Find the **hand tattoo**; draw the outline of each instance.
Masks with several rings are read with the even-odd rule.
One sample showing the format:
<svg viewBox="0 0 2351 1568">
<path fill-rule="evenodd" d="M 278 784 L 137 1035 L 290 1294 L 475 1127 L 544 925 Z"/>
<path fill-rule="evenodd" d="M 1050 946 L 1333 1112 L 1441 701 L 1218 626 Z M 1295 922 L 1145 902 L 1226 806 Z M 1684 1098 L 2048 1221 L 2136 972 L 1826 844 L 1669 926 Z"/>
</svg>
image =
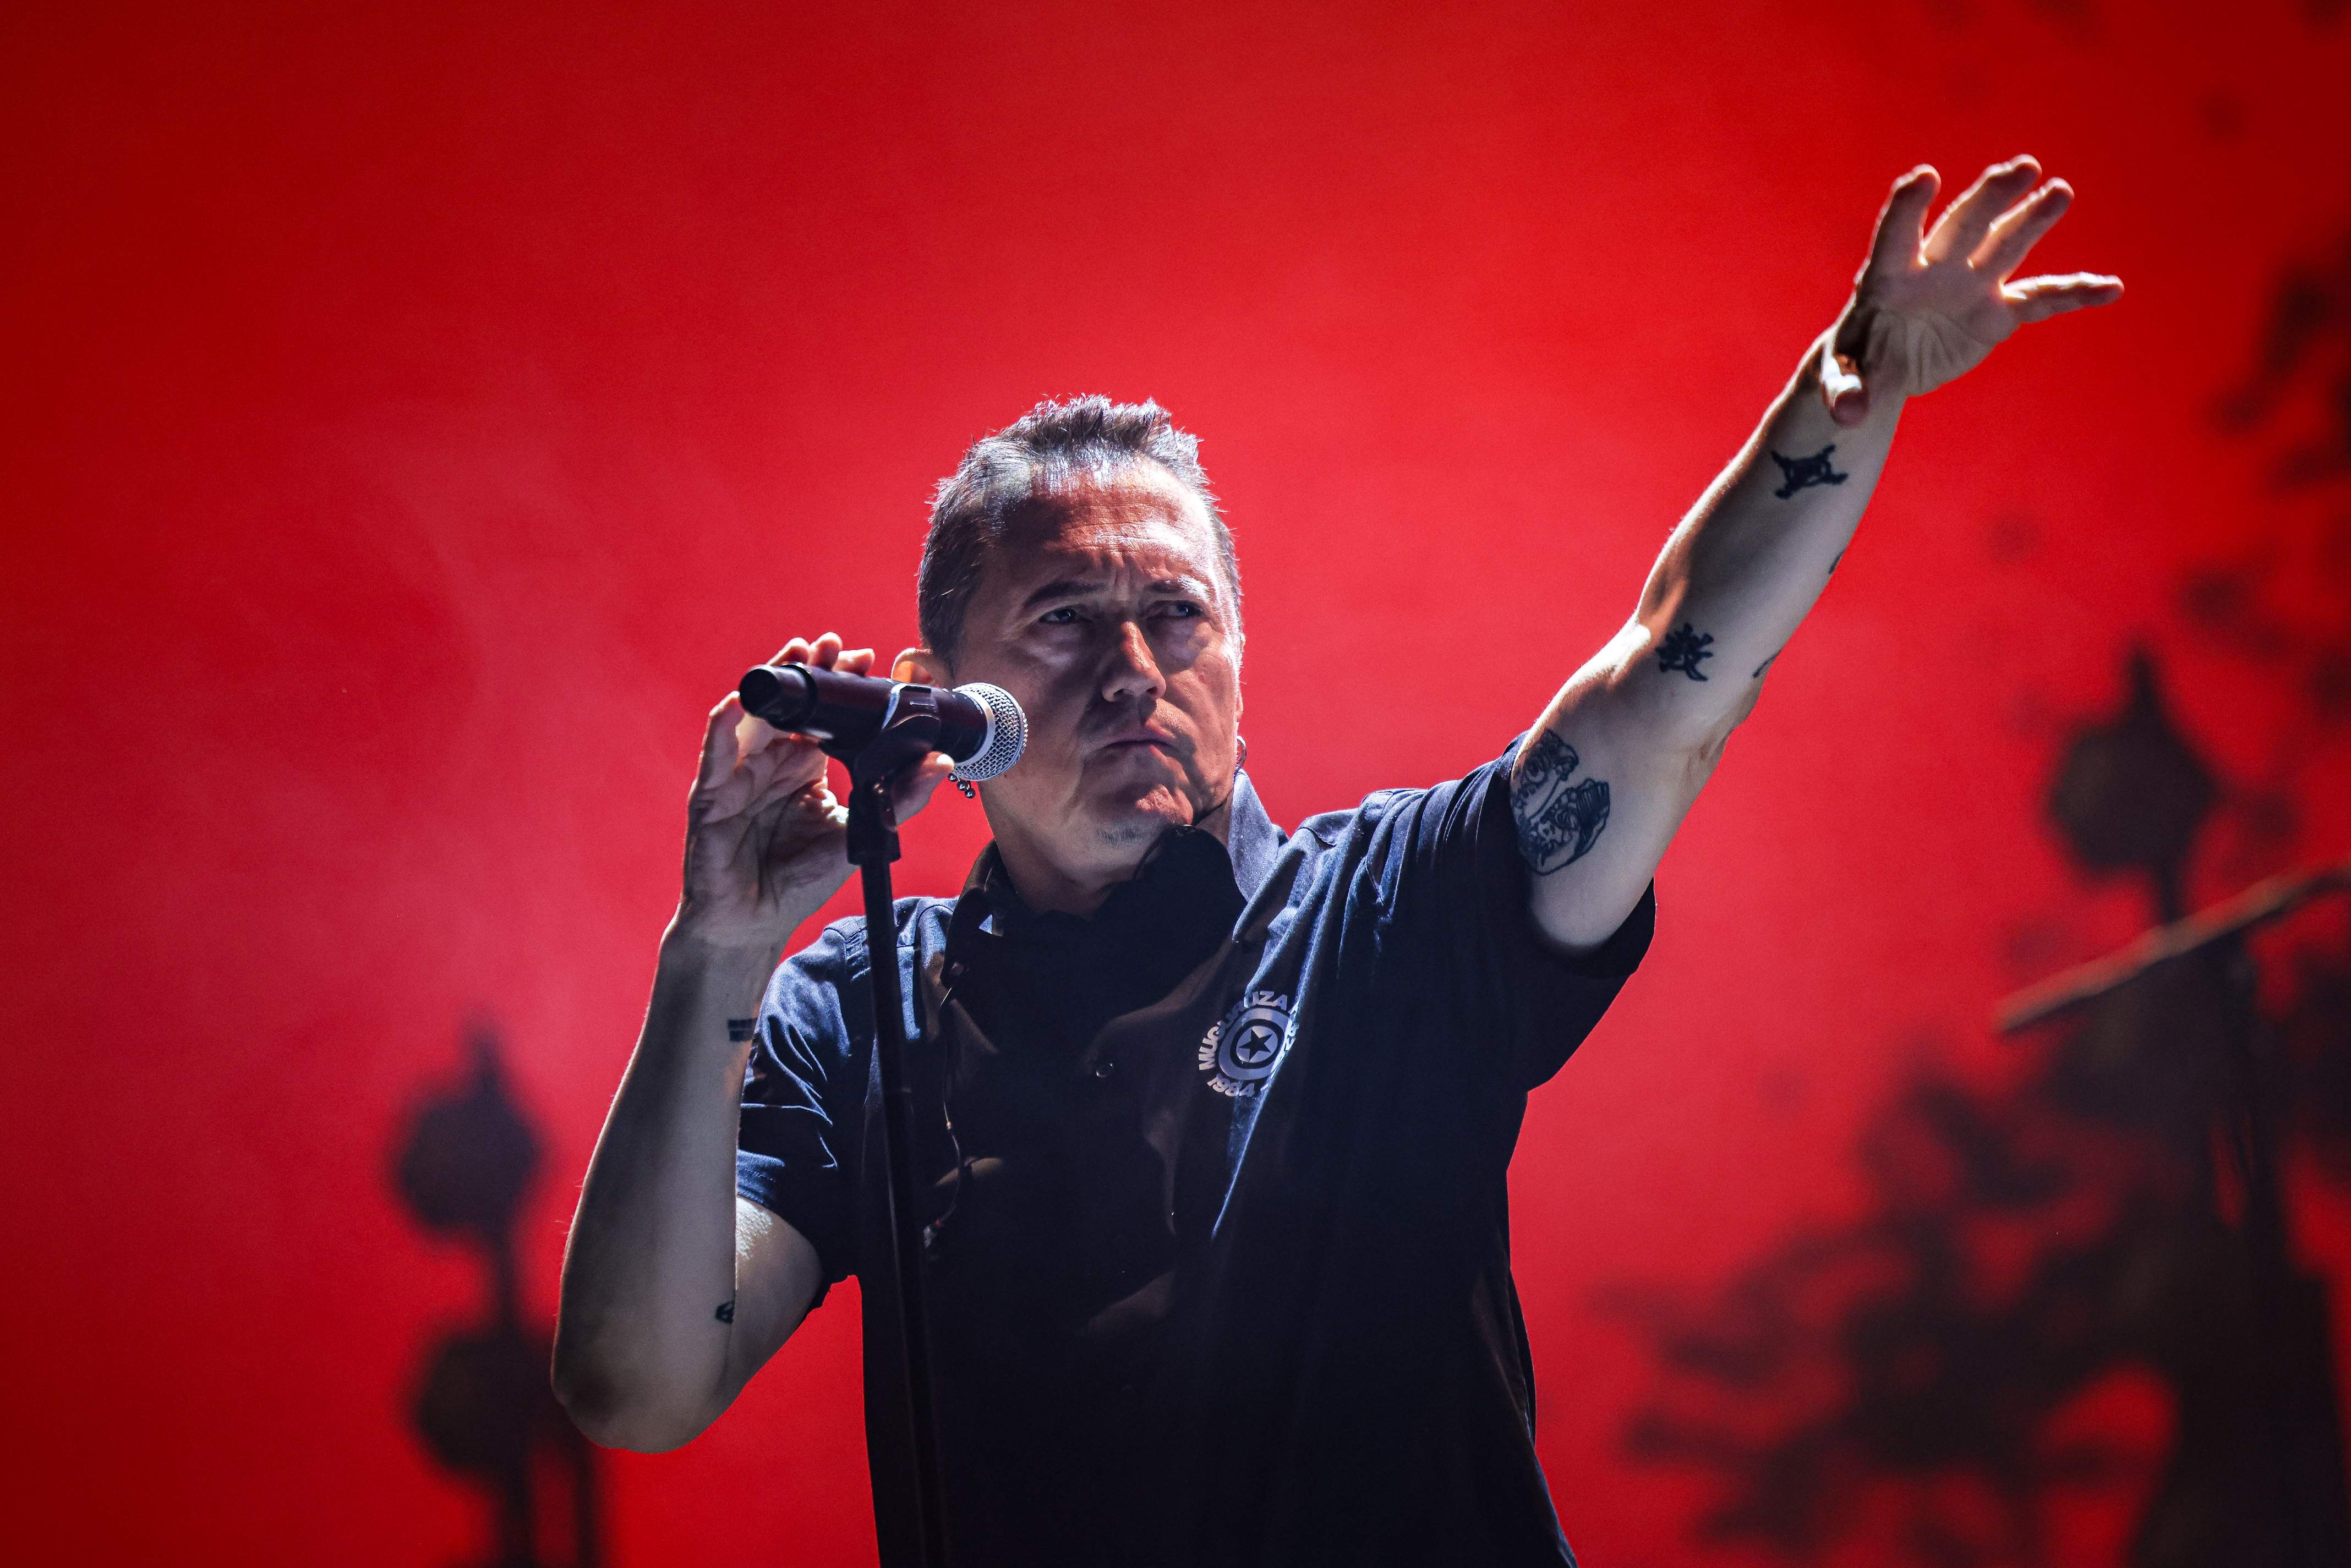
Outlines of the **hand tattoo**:
<svg viewBox="0 0 2351 1568">
<path fill-rule="evenodd" d="M 1555 733 L 1543 729 L 1521 746 L 1512 770 L 1511 800 L 1522 857 L 1536 875 L 1545 875 L 1567 866 L 1589 851 L 1606 825 L 1611 795 L 1607 783 L 1587 777 L 1570 785 L 1568 779 L 1581 763 L 1577 752 Z"/>
<path fill-rule="evenodd" d="M 732 1324 L 736 1313 L 736 1303 L 731 1300 L 717 1305 L 715 1314 L 716 1320 L 723 1324 Z"/>
<path fill-rule="evenodd" d="M 1783 485 L 1772 493 L 1777 498 L 1785 499 L 1808 487 L 1825 484 L 1843 484 L 1850 474 L 1834 471 L 1829 459 L 1835 447 L 1832 442 L 1812 456 L 1792 459 L 1772 451 L 1769 454 L 1783 472 Z"/>
<path fill-rule="evenodd" d="M 1682 671 L 1694 680 L 1705 681 L 1708 678 L 1699 670 L 1699 662 L 1714 656 L 1708 647 L 1714 639 L 1713 635 L 1696 632 L 1693 623 L 1686 622 L 1680 629 L 1668 632 L 1657 649 L 1660 670 L 1666 672 Z"/>
</svg>

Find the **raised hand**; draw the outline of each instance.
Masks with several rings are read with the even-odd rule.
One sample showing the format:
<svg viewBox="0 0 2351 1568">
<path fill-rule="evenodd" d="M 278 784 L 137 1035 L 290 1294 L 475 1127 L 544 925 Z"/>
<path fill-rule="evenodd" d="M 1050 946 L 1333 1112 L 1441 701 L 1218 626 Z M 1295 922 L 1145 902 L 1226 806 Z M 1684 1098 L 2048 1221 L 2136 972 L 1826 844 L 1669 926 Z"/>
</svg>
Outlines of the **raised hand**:
<svg viewBox="0 0 2351 1568">
<path fill-rule="evenodd" d="M 690 799 L 678 932 L 712 946 L 775 949 L 847 878 L 846 808 L 828 786 L 827 758 L 812 738 L 775 729 L 745 711 L 737 695 L 730 693 L 711 711 L 698 774 Z M 793 639 L 772 659 L 864 675 L 874 661 L 872 649 L 843 650 L 841 638 L 830 632 L 813 641 Z M 936 752 L 896 780 L 895 810 L 902 822 L 920 810 L 953 766 L 952 759 Z"/>
<path fill-rule="evenodd" d="M 1861 423 L 1875 396 L 1923 394 L 1967 371 L 2022 325 L 2120 297 L 2120 279 L 2089 272 L 2009 280 L 2033 245 L 2072 203 L 2073 189 L 2061 179 L 2041 183 L 2040 163 L 2026 155 L 1990 168 L 1927 229 L 1926 219 L 1941 182 L 1936 170 L 1922 164 L 1896 181 L 1880 215 L 1870 255 L 1856 279 L 1855 290 L 1823 352 L 1820 385 L 1830 412 L 1840 426 Z"/>
</svg>

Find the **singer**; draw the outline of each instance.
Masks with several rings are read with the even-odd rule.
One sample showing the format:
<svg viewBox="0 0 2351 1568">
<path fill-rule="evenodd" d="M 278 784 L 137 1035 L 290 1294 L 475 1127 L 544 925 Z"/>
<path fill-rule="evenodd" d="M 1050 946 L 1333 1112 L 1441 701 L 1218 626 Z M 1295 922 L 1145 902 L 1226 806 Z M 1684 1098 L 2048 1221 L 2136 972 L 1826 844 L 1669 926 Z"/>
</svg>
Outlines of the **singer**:
<svg viewBox="0 0 2351 1568">
<path fill-rule="evenodd" d="M 790 937 L 846 878 L 842 815 L 814 742 L 750 718 L 732 695 L 713 709 L 689 808 L 682 900 L 661 944 L 648 1014 L 582 1190 L 565 1268 L 554 1376 L 567 1408 L 597 1441 L 649 1451 L 683 1444 L 714 1419 L 829 1291 L 884 1250 L 867 974 L 881 961 L 904 975 L 950 1543 L 957 1566 L 1573 1564 L 1536 1454 L 1531 1359 L 1511 1281 L 1505 1179 L 1526 1100 L 1592 1030 L 1650 944 L 1658 859 L 1855 531 L 1907 400 L 1969 370 L 2020 326 L 2119 296 L 2100 275 L 2009 279 L 2072 196 L 2025 157 L 1991 168 L 1928 226 L 1939 180 L 1923 166 L 1895 183 L 1848 306 L 1806 352 L 1754 435 L 1667 539 L 1627 622 L 1489 763 L 1436 787 L 1385 789 L 1285 833 L 1270 821 L 1242 766 L 1242 598 L 1234 549 L 1190 438 L 1156 404 L 1047 403 L 972 448 L 938 490 L 918 581 L 921 640 L 890 666 L 898 680 L 1001 686 L 1028 715 L 1026 756 L 979 791 L 993 837 L 956 898 L 904 898 L 885 955 L 857 919 L 835 923 L 778 967 Z M 864 675 L 874 657 L 831 636 L 788 643 L 777 659 Z M 868 1354 L 868 1428 L 881 1458 L 896 1370 Z M 951 765 L 939 754 L 901 777 L 900 816 L 918 811 Z M 883 1562 L 904 1561 L 904 1499 L 875 1498 Z"/>
</svg>

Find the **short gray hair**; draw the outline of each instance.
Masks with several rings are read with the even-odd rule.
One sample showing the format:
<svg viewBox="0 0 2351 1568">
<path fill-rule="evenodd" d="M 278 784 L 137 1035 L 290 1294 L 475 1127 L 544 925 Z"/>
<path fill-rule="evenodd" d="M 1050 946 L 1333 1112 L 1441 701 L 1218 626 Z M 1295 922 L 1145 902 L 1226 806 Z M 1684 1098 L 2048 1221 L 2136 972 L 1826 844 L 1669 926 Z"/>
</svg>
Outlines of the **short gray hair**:
<svg viewBox="0 0 2351 1568">
<path fill-rule="evenodd" d="M 955 472 L 938 484 L 918 575 L 918 622 L 925 646 L 952 663 L 987 554 L 999 542 L 1018 510 L 1036 498 L 1040 483 L 1049 486 L 1081 478 L 1099 479 L 1146 462 L 1155 463 L 1199 498 L 1210 522 L 1235 617 L 1234 636 L 1238 640 L 1239 574 L 1232 537 L 1197 456 L 1197 438 L 1177 428 L 1168 411 L 1153 400 L 1129 404 L 1092 394 L 1064 401 L 1042 400 L 1013 424 L 975 441 Z"/>
</svg>

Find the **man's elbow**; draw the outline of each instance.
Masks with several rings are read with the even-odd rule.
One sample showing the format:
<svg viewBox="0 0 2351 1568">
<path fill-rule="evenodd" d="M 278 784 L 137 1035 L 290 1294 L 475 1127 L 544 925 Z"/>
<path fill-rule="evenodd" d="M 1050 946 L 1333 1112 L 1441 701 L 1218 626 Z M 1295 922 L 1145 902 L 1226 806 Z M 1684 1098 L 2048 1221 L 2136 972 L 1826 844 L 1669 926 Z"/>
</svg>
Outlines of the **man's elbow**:
<svg viewBox="0 0 2351 1568">
<path fill-rule="evenodd" d="M 1593 687 L 1576 712 L 1546 715 L 1546 721 L 1574 741 L 1588 737 L 1593 755 L 1613 759 L 1625 777 L 1615 783 L 1629 789 L 1646 782 L 1697 789 L 1720 761 L 1731 733 L 1755 711 L 1761 682 L 1750 682 L 1745 690 L 1721 694 L 1678 680 L 1659 680 L 1653 670 L 1635 669 L 1620 671 Z"/>
<path fill-rule="evenodd" d="M 600 1447 L 644 1453 L 668 1452 L 683 1446 L 707 1428 L 714 1413 L 681 1408 L 675 1399 L 662 1397 L 656 1389 L 620 1377 L 577 1354 L 567 1355 L 559 1341 L 552 1369 L 552 1390 L 567 1416 L 585 1438 Z"/>
</svg>

